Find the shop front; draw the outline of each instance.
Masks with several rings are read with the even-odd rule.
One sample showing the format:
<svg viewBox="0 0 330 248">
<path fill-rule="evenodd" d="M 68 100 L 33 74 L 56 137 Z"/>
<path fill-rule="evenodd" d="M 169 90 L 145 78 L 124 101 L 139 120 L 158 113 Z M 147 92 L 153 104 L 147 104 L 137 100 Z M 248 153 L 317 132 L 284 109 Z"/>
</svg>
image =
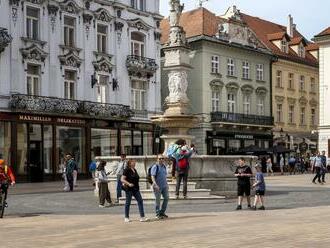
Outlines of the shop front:
<svg viewBox="0 0 330 248">
<path fill-rule="evenodd" d="M 88 175 L 88 165 L 93 158 L 97 156 L 117 156 L 123 153 L 130 155 L 151 155 L 156 153 L 154 142 L 155 139 L 154 126 L 148 123 L 137 123 L 128 121 L 116 120 L 102 120 L 90 118 L 78 118 L 63 116 L 46 115 L 13 113 L 0 113 L 0 156 L 6 160 L 14 169 L 15 173 L 18 177 L 19 181 L 38 182 L 59 178 L 63 171 L 64 161 L 64 156 L 68 153 L 72 154 L 78 165 L 80 175 Z"/>
</svg>

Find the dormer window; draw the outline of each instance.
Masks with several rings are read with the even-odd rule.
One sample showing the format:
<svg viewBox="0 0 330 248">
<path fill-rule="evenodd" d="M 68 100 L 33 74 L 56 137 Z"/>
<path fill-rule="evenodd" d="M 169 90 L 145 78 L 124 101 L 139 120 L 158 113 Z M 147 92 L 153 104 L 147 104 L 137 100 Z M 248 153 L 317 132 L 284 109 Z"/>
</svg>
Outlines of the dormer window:
<svg viewBox="0 0 330 248">
<path fill-rule="evenodd" d="M 301 43 L 300 42 L 298 49 L 298 56 L 301 57 L 305 57 L 305 48 L 303 44 Z"/>
<path fill-rule="evenodd" d="M 281 44 L 281 51 L 285 53 L 288 53 L 288 43 L 286 39 L 282 39 Z"/>
</svg>

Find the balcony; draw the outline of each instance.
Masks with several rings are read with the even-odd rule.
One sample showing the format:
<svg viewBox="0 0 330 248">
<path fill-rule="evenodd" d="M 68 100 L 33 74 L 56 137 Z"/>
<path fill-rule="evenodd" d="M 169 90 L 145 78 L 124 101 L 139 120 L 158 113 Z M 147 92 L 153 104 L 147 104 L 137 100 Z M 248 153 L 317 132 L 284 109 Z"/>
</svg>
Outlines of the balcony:
<svg viewBox="0 0 330 248">
<path fill-rule="evenodd" d="M 150 79 L 158 69 L 160 67 L 156 64 L 155 59 L 154 59 L 133 55 L 128 55 L 126 61 L 126 65 L 128 72 L 129 76 L 134 76 L 134 77 Z"/>
<path fill-rule="evenodd" d="M 272 117 L 268 116 L 250 115 L 236 113 L 222 112 L 212 112 L 211 115 L 211 122 L 216 122 L 233 123 L 244 124 L 257 125 L 268 126 L 272 126 L 274 121 Z"/>
<path fill-rule="evenodd" d="M 110 104 L 93 102 L 73 100 L 60 98 L 39 96 L 28 95 L 20 94 L 12 94 L 9 103 L 9 107 L 13 110 L 19 112 L 35 113 L 52 114 L 57 114 L 82 115 L 86 117 L 91 117 L 111 119 L 126 119 L 130 118 L 133 114 L 129 106 L 116 104 Z"/>
</svg>

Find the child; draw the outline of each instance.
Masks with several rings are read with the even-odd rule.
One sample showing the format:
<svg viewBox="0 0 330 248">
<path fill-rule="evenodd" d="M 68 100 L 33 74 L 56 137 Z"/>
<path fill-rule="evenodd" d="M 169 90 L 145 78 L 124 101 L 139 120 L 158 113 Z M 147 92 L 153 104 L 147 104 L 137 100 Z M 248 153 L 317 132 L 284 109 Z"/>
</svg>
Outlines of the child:
<svg viewBox="0 0 330 248">
<path fill-rule="evenodd" d="M 261 165 L 260 164 L 256 164 L 255 167 L 257 171 L 255 178 L 255 182 L 252 187 L 256 189 L 256 193 L 253 207 L 250 209 L 255 210 L 257 209 L 256 207 L 256 206 L 258 202 L 262 205 L 258 208 L 260 210 L 265 210 L 264 203 L 264 196 L 266 187 L 263 174 L 261 169 Z"/>
<path fill-rule="evenodd" d="M 108 179 L 106 171 L 105 172 L 106 161 L 101 161 L 97 169 L 96 174 L 96 178 L 98 182 L 99 192 L 99 206 L 100 208 L 104 208 L 105 206 L 105 201 L 107 201 L 109 205 L 108 204 L 109 207 L 113 205 L 111 199 L 110 193 L 108 187 Z"/>
</svg>

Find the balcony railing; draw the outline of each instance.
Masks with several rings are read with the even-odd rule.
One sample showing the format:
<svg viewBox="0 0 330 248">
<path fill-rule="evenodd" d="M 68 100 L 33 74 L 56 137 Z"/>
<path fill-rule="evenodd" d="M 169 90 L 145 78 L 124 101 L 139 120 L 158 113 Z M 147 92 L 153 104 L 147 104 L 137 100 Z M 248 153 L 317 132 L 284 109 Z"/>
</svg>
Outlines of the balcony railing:
<svg viewBox="0 0 330 248">
<path fill-rule="evenodd" d="M 110 104 L 94 102 L 73 100 L 53 97 L 38 96 L 19 94 L 13 94 L 10 99 L 9 106 L 12 110 L 19 111 L 34 113 L 62 114 L 77 114 L 101 118 L 105 118 L 128 119 L 133 115 L 132 111 L 129 106 L 116 104 Z"/>
<path fill-rule="evenodd" d="M 236 113 L 222 112 L 212 112 L 211 115 L 211 122 L 221 122 L 236 123 L 245 124 L 262 125 L 266 125 L 270 126 L 273 125 L 274 121 L 273 117 L 268 116 L 250 115 Z"/>
<path fill-rule="evenodd" d="M 128 72 L 130 76 L 135 76 L 140 78 L 143 77 L 148 79 L 152 77 L 159 67 L 156 63 L 155 59 L 148 58 L 134 55 L 128 55 L 126 61 L 126 65 Z"/>
</svg>

